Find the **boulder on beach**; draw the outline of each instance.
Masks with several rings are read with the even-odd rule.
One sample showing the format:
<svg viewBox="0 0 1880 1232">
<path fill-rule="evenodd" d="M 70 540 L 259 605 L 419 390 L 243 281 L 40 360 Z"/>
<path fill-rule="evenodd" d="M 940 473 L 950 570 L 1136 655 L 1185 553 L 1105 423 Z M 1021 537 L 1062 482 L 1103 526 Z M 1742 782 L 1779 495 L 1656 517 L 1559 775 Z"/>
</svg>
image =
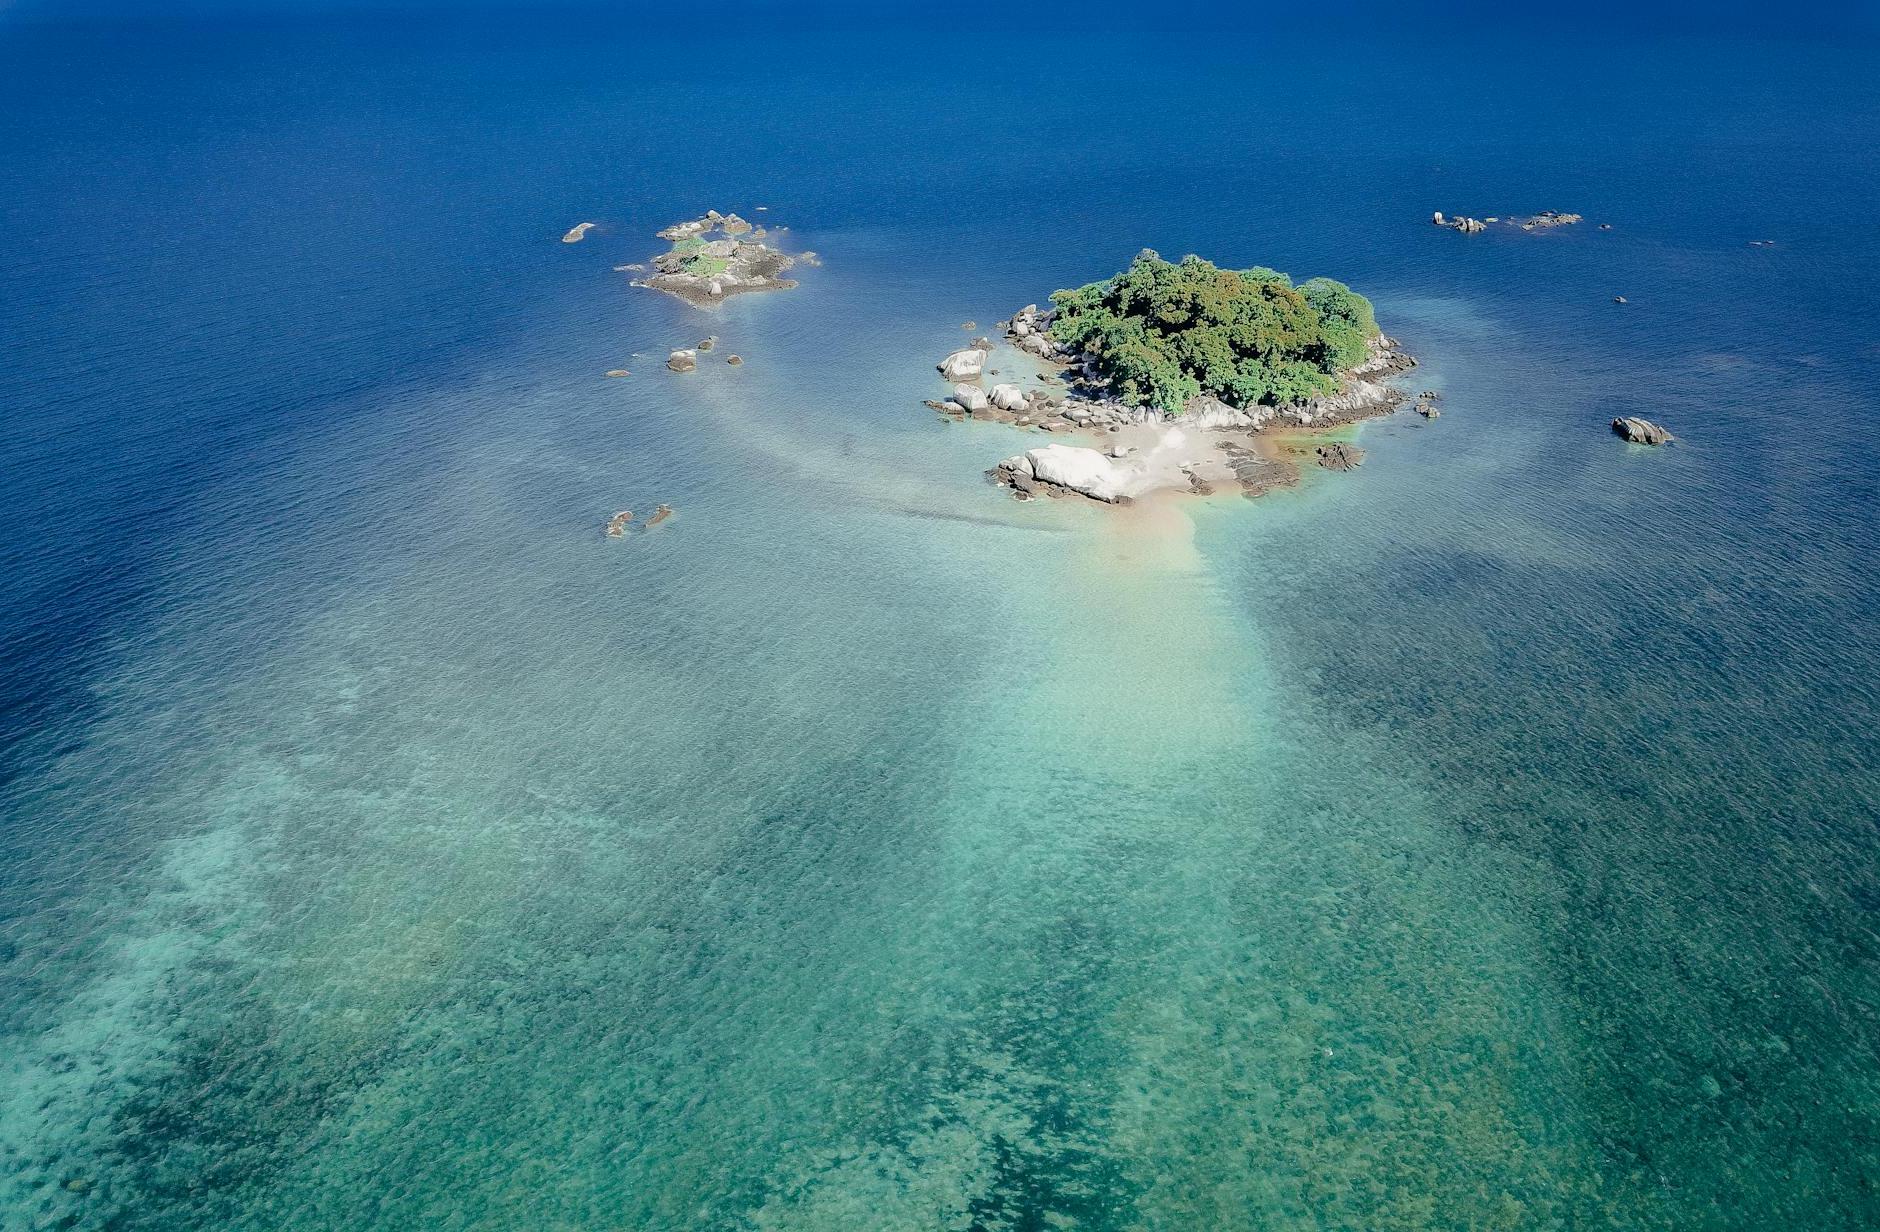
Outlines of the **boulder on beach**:
<svg viewBox="0 0 1880 1232">
<path fill-rule="evenodd" d="M 1651 421 L 1636 417 L 1621 417 L 1611 420 L 1612 431 L 1629 442 L 1657 446 L 1676 440 L 1669 431 Z"/>
<path fill-rule="evenodd" d="M 697 354 L 695 350 L 689 349 L 672 350 L 667 363 L 668 368 L 675 372 L 685 373 L 694 371 L 697 366 Z"/>
<path fill-rule="evenodd" d="M 1015 412 L 1024 409 L 1027 404 L 1027 396 L 1017 385 L 1008 383 L 995 384 L 990 393 L 990 399 L 993 405 L 1002 410 Z"/>
<path fill-rule="evenodd" d="M 990 403 L 987 393 L 976 386 L 962 383 L 954 386 L 952 400 L 969 412 L 978 412 L 987 408 Z"/>
<path fill-rule="evenodd" d="M 952 352 L 937 367 L 948 381 L 962 381 L 976 379 L 981 375 L 988 352 L 977 347 Z"/>
<path fill-rule="evenodd" d="M 1036 479 L 1075 491 L 1097 500 L 1112 503 L 1132 496 L 1132 480 L 1136 477 L 1134 468 L 1125 468 L 1096 449 L 1054 444 L 1027 451 L 1026 456 Z"/>
</svg>

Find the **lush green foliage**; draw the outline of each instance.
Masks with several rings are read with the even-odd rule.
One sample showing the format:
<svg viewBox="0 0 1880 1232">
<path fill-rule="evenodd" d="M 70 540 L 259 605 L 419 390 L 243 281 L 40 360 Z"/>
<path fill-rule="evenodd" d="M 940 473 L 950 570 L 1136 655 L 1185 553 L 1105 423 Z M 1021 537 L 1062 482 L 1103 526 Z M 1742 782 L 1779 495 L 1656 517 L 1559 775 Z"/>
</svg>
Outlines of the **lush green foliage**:
<svg viewBox="0 0 1880 1232">
<path fill-rule="evenodd" d="M 1288 276 L 1269 269 L 1224 270 L 1192 254 L 1173 264 L 1144 249 L 1127 270 L 1107 280 L 1052 295 L 1057 314 L 1051 332 L 1055 340 L 1090 354 L 1123 401 L 1178 411 L 1194 395 L 1211 394 L 1239 406 L 1293 403 L 1336 390 L 1339 375 L 1365 357 L 1367 343 L 1378 332 L 1370 302 L 1340 283 L 1319 277 L 1294 288 Z"/>
</svg>

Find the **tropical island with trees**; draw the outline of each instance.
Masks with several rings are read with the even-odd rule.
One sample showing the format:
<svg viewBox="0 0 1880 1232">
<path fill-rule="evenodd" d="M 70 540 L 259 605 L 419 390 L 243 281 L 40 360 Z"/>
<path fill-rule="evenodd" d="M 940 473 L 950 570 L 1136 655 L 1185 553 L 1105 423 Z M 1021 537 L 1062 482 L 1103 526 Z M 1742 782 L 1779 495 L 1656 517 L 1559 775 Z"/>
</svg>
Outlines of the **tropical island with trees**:
<svg viewBox="0 0 1880 1232">
<path fill-rule="evenodd" d="M 1235 482 L 1250 497 L 1297 480 L 1296 445 L 1256 439 L 1272 427 L 1317 431 L 1392 411 L 1407 399 L 1382 381 L 1416 363 L 1379 330 L 1371 302 L 1341 282 L 1319 277 L 1295 285 L 1287 275 L 1268 268 L 1225 269 L 1192 254 L 1173 263 L 1146 249 L 1124 270 L 1109 278 L 1053 293 L 1049 310 L 1028 306 L 1003 325 L 1007 343 L 1043 365 L 1029 391 L 1015 380 L 981 389 L 994 348 L 988 339 L 948 356 L 938 367 L 953 387 L 949 399 L 929 403 L 947 415 L 991 418 L 1046 432 L 1103 432 L 1105 448 L 1054 443 L 1009 457 L 989 474 L 1021 497 L 1077 493 L 1114 504 L 1171 487 L 1206 494 Z M 1347 471 L 1362 461 L 1362 452 L 1341 441 L 1309 447 L 1321 466 Z M 1429 420 L 1436 417 L 1432 396 L 1417 408 Z"/>
</svg>

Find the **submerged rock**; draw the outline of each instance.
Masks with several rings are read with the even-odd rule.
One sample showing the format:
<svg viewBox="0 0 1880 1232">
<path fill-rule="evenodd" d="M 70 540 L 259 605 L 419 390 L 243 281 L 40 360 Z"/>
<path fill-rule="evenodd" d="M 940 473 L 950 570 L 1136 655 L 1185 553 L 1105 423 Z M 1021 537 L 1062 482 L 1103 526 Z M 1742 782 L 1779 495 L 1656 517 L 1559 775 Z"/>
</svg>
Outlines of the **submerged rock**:
<svg viewBox="0 0 1880 1232">
<path fill-rule="evenodd" d="M 1329 444 L 1320 446 L 1315 451 L 1319 466 L 1328 469 L 1347 472 L 1355 469 L 1362 464 L 1365 456 L 1363 451 L 1342 442 L 1334 442 Z"/>
<path fill-rule="evenodd" d="M 1621 417 L 1611 420 L 1611 429 L 1629 442 L 1656 446 L 1671 442 L 1677 439 L 1667 430 L 1651 421 L 1636 417 Z"/>
</svg>

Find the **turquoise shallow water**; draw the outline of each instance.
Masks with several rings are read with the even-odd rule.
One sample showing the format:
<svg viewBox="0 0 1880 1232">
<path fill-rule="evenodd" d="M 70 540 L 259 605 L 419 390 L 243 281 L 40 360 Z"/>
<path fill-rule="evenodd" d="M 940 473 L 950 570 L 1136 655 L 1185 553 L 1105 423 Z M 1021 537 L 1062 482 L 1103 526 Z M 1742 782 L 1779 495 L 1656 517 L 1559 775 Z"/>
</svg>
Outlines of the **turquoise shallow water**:
<svg viewBox="0 0 1880 1232">
<path fill-rule="evenodd" d="M 1880 1166 L 1876 1024 L 1872 368 L 1880 305 L 1848 272 L 1870 266 L 1874 93 L 1861 46 L 1732 43 L 1590 46 L 1568 72 L 1539 44 L 1484 44 L 1448 58 L 1253 43 L 1078 95 L 1036 68 L 1121 44 L 1013 37 L 984 51 L 998 97 L 904 71 L 911 43 L 818 32 L 742 42 L 709 90 L 640 29 L 344 24 L 6 29 L 6 368 L 4 848 L 0 848 L 0 1212 L 24 1228 L 1858 1228 L 1874 1222 Z M 1347 278 L 1423 359 L 1446 414 L 1366 425 L 1364 470 L 1160 520 L 1005 499 L 978 472 L 1015 446 L 1009 430 L 934 422 L 930 364 L 980 322 L 1121 263 L 1140 245 Z M 745 298 L 710 316 L 623 284 L 657 227 L 701 209 L 760 205 L 828 260 L 789 295 Z M 1616 230 L 1464 239 L 1421 223 L 1432 209 L 1583 208 Z M 709 332 L 748 362 L 672 377 L 658 357 Z M 1685 440 L 1648 453 L 1604 433 L 1618 409 L 1663 417 Z M 1009 177 L 995 194 L 933 152 L 958 140 Z M 608 512 L 678 507 L 658 531 L 606 541 Z"/>
</svg>

